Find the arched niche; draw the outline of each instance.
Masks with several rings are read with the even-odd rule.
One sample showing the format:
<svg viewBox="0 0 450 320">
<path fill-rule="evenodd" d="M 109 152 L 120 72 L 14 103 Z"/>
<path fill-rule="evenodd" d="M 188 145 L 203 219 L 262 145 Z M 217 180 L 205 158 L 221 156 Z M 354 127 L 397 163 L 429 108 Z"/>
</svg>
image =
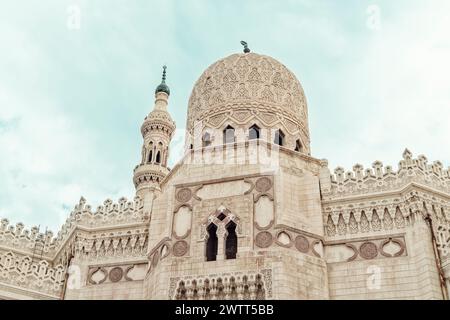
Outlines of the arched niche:
<svg viewBox="0 0 450 320">
<path fill-rule="evenodd" d="M 192 216 L 192 211 L 189 207 L 185 206 L 181 206 L 178 210 L 174 215 L 173 232 L 177 237 L 184 237 L 187 235 L 191 228 Z"/>
<path fill-rule="evenodd" d="M 261 196 L 255 205 L 255 221 L 259 227 L 264 228 L 268 227 L 274 219 L 274 214 L 273 201 L 267 196 Z"/>
</svg>

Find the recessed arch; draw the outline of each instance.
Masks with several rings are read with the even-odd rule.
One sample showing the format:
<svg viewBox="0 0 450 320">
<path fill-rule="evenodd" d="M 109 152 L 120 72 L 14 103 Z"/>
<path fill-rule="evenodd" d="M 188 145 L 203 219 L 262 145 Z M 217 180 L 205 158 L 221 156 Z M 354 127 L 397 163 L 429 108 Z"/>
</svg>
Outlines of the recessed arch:
<svg viewBox="0 0 450 320">
<path fill-rule="evenodd" d="M 230 143 L 234 143 L 235 141 L 235 129 L 230 125 L 229 125 L 224 129 L 223 134 L 223 143 L 225 144 Z"/>
<path fill-rule="evenodd" d="M 274 144 L 276 144 L 282 146 L 284 145 L 285 139 L 285 135 L 281 129 L 277 129 L 275 132 L 274 139 Z"/>
<path fill-rule="evenodd" d="M 297 139 L 295 144 L 295 148 L 294 150 L 298 152 L 303 152 L 303 146 L 300 140 L 301 139 Z"/>
<path fill-rule="evenodd" d="M 207 227 L 208 237 L 206 245 L 206 261 L 214 261 L 217 259 L 218 247 L 217 226 L 213 223 L 212 223 Z"/>
<path fill-rule="evenodd" d="M 207 147 L 211 145 L 212 142 L 211 135 L 209 132 L 205 132 L 202 137 L 202 145 L 203 147 Z"/>
<path fill-rule="evenodd" d="M 236 232 L 236 230 L 237 224 L 232 221 L 231 221 L 226 225 L 227 235 L 225 243 L 225 251 L 226 259 L 235 259 L 236 257 L 238 245 L 238 240 Z"/>
<path fill-rule="evenodd" d="M 249 129 L 249 140 L 260 139 L 261 134 L 259 126 L 258 126 L 255 124 L 253 124 Z"/>
</svg>

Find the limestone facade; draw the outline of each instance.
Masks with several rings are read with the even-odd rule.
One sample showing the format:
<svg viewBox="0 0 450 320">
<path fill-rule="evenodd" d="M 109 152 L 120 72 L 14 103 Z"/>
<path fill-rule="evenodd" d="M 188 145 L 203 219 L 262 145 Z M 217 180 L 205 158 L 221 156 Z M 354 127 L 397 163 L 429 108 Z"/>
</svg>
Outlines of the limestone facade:
<svg viewBox="0 0 450 320">
<path fill-rule="evenodd" d="M 169 147 L 176 126 L 168 111 L 170 91 L 164 81 L 155 91 L 155 106 L 142 125 L 143 145 L 139 163 L 132 174 L 137 196 L 132 201 L 122 198 L 116 203 L 108 199 L 94 211 L 82 197 L 56 236 L 49 232 L 43 234 L 35 227 L 28 230 L 20 223 L 11 226 L 6 218 L 0 222 L 0 299 L 448 299 L 450 284 L 450 173 L 439 160 L 429 164 L 425 156 L 415 157 L 406 149 L 397 170 L 376 161 L 367 170 L 357 163 L 350 172 L 338 167 L 331 173 L 326 160 L 311 157 L 306 98 L 299 81 L 285 66 L 271 57 L 247 52 L 221 59 L 206 69 L 194 86 L 188 107 L 186 153 L 172 169 L 168 169 Z"/>
</svg>

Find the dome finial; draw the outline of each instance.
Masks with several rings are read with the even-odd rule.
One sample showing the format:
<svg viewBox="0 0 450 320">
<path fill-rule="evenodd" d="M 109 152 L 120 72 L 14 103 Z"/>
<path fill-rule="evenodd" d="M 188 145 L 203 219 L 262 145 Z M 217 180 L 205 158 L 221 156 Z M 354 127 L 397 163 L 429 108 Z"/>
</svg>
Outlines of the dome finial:
<svg viewBox="0 0 450 320">
<path fill-rule="evenodd" d="M 247 42 L 243 41 L 240 41 L 241 45 L 245 46 L 244 47 L 243 53 L 244 51 L 244 53 L 248 53 L 250 52 L 250 48 L 249 50 Z"/>
<path fill-rule="evenodd" d="M 170 95 L 170 90 L 168 86 L 167 86 L 165 82 L 166 78 L 166 71 L 167 67 L 165 64 L 163 67 L 162 80 L 161 84 L 157 86 L 156 91 L 155 89 L 155 94 L 157 94 L 159 92 L 164 92 L 168 95 Z"/>
<path fill-rule="evenodd" d="M 165 65 L 163 65 L 163 70 L 162 79 L 162 83 L 165 83 L 166 76 L 166 72 L 167 66 Z"/>
</svg>

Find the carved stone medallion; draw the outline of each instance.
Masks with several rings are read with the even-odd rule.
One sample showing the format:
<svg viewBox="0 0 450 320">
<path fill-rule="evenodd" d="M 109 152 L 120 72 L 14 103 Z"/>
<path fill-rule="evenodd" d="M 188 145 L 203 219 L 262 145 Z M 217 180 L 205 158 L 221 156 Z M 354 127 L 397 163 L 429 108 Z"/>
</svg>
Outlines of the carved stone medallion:
<svg viewBox="0 0 450 320">
<path fill-rule="evenodd" d="M 272 183 L 270 179 L 266 177 L 262 177 L 257 180 L 255 184 L 255 187 L 258 192 L 266 192 L 272 187 Z"/>
<path fill-rule="evenodd" d="M 309 242 L 307 238 L 301 235 L 300 235 L 296 237 L 295 242 L 295 246 L 299 252 L 306 253 L 309 251 Z"/>
<path fill-rule="evenodd" d="M 269 247 L 272 243 L 273 241 L 273 237 L 271 233 L 267 231 L 263 231 L 261 232 L 260 232 L 256 235 L 255 240 L 256 245 L 261 248 L 265 248 Z"/>
<path fill-rule="evenodd" d="M 188 249 L 188 244 L 186 241 L 180 240 L 182 241 L 177 241 L 173 246 L 173 255 L 177 257 L 183 256 L 187 253 Z"/>
<path fill-rule="evenodd" d="M 366 242 L 362 244 L 359 249 L 361 257 L 362 257 L 365 259 L 372 259 L 376 257 L 378 253 L 378 251 L 377 247 L 374 243 L 370 242 Z"/>
<path fill-rule="evenodd" d="M 111 282 L 117 282 L 121 280 L 123 276 L 123 269 L 119 267 L 114 267 L 114 268 L 110 270 L 109 274 L 109 278 Z"/>
<path fill-rule="evenodd" d="M 192 191 L 188 188 L 184 188 L 180 190 L 179 190 L 176 195 L 176 198 L 179 202 L 184 203 L 188 202 L 191 199 L 192 195 Z"/>
</svg>

